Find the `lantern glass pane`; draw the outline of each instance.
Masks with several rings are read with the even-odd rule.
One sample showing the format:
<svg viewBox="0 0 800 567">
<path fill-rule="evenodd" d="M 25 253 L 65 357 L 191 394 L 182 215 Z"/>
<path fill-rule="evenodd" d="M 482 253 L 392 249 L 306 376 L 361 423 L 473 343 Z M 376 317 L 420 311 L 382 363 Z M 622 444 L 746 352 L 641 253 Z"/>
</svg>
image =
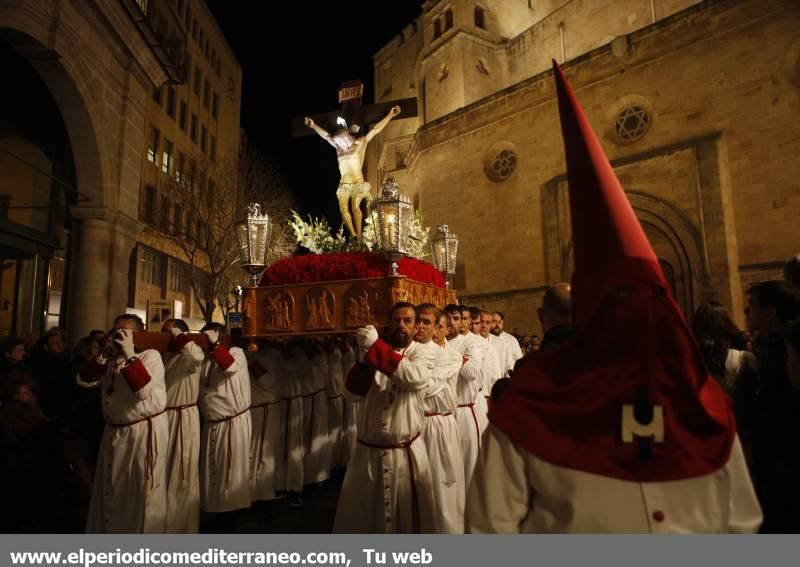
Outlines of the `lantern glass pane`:
<svg viewBox="0 0 800 567">
<path fill-rule="evenodd" d="M 446 272 L 451 275 L 455 274 L 456 266 L 456 259 L 457 255 L 458 241 L 455 235 L 451 235 L 448 239 L 447 254 L 447 261 Z"/>
<path fill-rule="evenodd" d="M 239 247 L 239 251 L 240 263 L 245 264 L 250 264 L 250 250 L 248 234 L 248 225 L 244 223 L 237 226 L 237 235 Z"/>
</svg>

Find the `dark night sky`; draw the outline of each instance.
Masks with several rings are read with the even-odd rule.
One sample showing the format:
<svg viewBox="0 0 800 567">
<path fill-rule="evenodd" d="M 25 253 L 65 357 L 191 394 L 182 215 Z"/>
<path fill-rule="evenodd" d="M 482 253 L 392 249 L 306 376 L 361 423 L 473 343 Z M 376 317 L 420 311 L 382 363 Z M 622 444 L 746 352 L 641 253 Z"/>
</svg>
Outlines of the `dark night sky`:
<svg viewBox="0 0 800 567">
<path fill-rule="evenodd" d="M 339 178 L 334 149 L 316 136 L 294 139 L 290 137 L 289 125 L 291 118 L 335 110 L 339 107 L 337 95 L 341 82 L 358 78 L 364 83 L 364 105 L 373 102 L 373 71 L 372 56 L 421 12 L 422 0 L 351 0 L 347 2 L 285 2 L 276 10 L 269 2 L 249 3 L 227 0 L 208 0 L 209 5 L 243 69 L 242 110 L 241 124 L 247 135 L 249 145 L 274 160 L 284 174 L 302 212 L 325 216 L 334 228 L 338 228 L 339 218 L 335 194 Z"/>
</svg>

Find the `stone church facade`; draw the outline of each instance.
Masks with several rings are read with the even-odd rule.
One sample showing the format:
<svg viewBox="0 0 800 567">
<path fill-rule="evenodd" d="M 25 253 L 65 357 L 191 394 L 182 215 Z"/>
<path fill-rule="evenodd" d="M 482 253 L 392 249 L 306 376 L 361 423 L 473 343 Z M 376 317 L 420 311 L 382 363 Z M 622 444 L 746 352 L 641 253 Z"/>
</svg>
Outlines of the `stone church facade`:
<svg viewBox="0 0 800 567">
<path fill-rule="evenodd" d="M 554 58 L 563 66 L 661 262 L 678 302 L 689 316 L 701 302 L 720 300 L 743 322 L 744 291 L 753 282 L 779 277 L 784 260 L 800 251 L 800 5 L 794 0 L 550 0 L 434 0 L 425 3 L 420 17 L 374 56 L 377 101 L 416 96 L 420 116 L 389 124 L 370 155 L 368 176 L 375 186 L 391 176 L 414 200 L 431 226 L 447 223 L 460 239 L 456 287 L 464 303 L 506 312 L 506 324 L 525 333 L 541 332 L 535 314 L 547 285 L 570 279 L 572 258 L 564 156 L 551 65 Z"/>
</svg>

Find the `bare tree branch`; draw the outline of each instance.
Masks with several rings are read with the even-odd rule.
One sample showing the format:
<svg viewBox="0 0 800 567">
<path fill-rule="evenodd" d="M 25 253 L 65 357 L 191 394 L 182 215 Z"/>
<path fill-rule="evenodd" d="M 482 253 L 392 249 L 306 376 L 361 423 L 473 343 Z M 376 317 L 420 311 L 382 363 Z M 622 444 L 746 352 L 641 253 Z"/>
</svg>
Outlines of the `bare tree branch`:
<svg viewBox="0 0 800 567">
<path fill-rule="evenodd" d="M 246 274 L 238 266 L 237 225 L 244 220 L 244 212 L 248 203 L 259 202 L 272 220 L 273 229 L 266 260 L 267 264 L 292 254 L 296 246 L 287 229 L 287 223 L 293 204 L 293 199 L 279 170 L 270 162 L 248 150 L 235 162 L 212 162 L 203 156 L 194 156 L 177 164 L 175 175 L 170 181 L 167 191 L 169 198 L 166 209 L 159 207 L 155 225 L 148 226 L 148 231 L 177 247 L 190 267 L 191 296 L 197 301 L 204 319 L 211 322 L 215 308 L 219 306 L 226 317 L 232 304 L 231 292 L 235 286 L 249 283 Z"/>
</svg>

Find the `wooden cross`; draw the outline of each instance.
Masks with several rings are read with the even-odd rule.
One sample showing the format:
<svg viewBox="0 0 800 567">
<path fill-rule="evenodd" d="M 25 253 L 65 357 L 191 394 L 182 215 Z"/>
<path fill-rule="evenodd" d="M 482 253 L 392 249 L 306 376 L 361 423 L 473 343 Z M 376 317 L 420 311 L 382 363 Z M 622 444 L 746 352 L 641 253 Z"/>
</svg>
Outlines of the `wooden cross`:
<svg viewBox="0 0 800 567">
<path fill-rule="evenodd" d="M 401 107 L 400 119 L 418 116 L 417 99 L 414 97 L 362 106 L 363 85 L 359 80 L 344 82 L 339 90 L 339 101 L 342 106 L 340 110 L 333 111 L 310 116 L 318 125 L 333 135 L 336 130 L 345 127 L 336 122 L 339 118 L 344 119 L 348 128 L 355 124 L 361 129 L 356 135 L 360 137 L 365 134 L 368 126 L 377 122 L 389 113 L 390 109 L 396 105 Z M 300 137 L 314 134 L 313 130 L 304 125 L 304 117 L 299 117 L 292 120 L 291 127 L 293 137 Z"/>
</svg>

